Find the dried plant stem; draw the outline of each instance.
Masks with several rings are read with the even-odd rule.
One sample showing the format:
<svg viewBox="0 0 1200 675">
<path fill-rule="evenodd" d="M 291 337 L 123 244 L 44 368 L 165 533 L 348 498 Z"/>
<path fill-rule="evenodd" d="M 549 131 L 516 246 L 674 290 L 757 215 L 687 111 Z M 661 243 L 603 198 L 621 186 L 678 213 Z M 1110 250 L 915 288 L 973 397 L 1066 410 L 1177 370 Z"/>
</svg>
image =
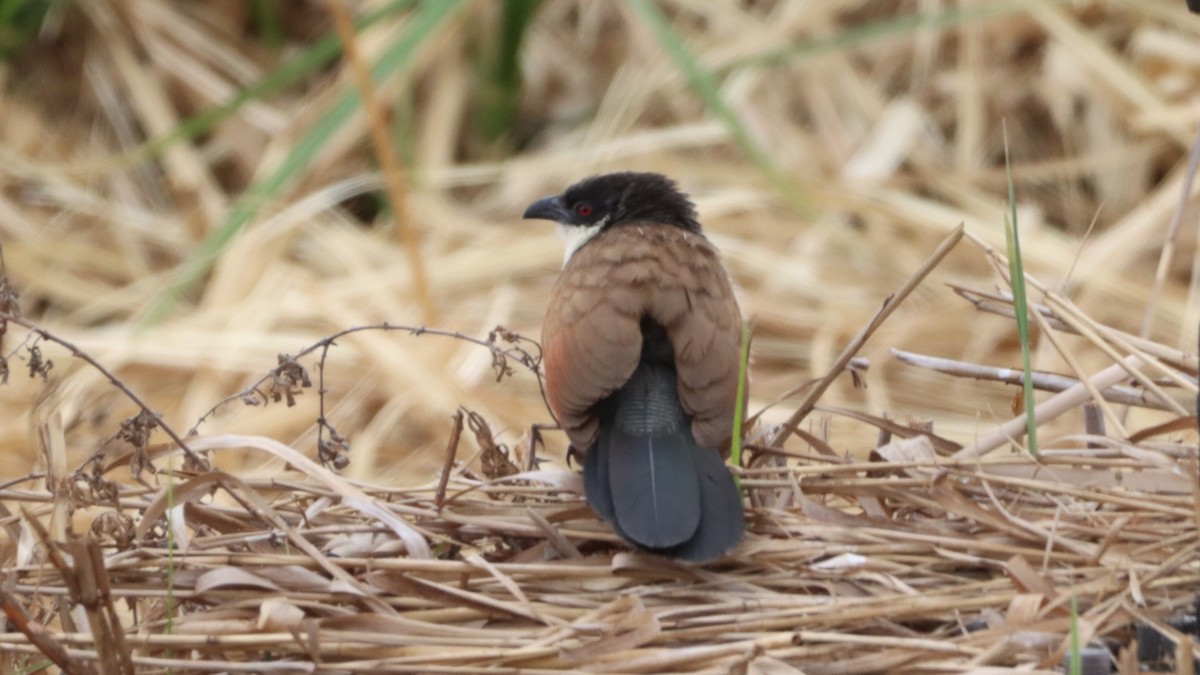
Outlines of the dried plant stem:
<svg viewBox="0 0 1200 675">
<path fill-rule="evenodd" d="M 209 466 L 206 460 L 191 450 L 188 445 L 173 428 L 119 377 L 87 353 L 68 341 L 33 323 L 8 313 L 0 313 L 0 323 L 12 323 L 26 328 L 41 339 L 61 346 L 69 351 L 72 356 L 86 362 L 100 373 L 116 388 L 140 408 L 143 414 L 150 417 L 181 449 L 195 466 L 205 468 Z"/>
<path fill-rule="evenodd" d="M 446 489 L 457 453 L 463 427 L 464 417 L 464 410 L 460 407 L 455 413 L 451 430 L 447 443 L 444 462 L 438 482 L 434 504 L 440 512 L 445 502 Z"/>
<path fill-rule="evenodd" d="M 1045 317 L 1036 312 L 1026 312 L 1033 316 L 1043 334 L 1077 377 L 1079 382 L 1085 386 L 1092 398 L 1091 405 L 1099 408 L 1120 438 L 1128 438 L 1128 433 L 1124 424 L 1120 417 L 1105 400 L 1101 391 L 1093 387 L 1085 375 L 1085 371 L 1071 352 L 1063 346 L 1058 336 L 1051 330 Z"/>
<path fill-rule="evenodd" d="M 30 619 L 19 599 L 7 590 L 0 588 L 0 606 L 11 625 L 18 629 L 36 649 L 35 653 L 39 653 L 47 658 L 69 675 L 92 675 L 95 671 L 73 659 L 68 650 L 60 643 L 55 635 Z"/>
<path fill-rule="evenodd" d="M 1138 356 L 1150 368 L 1174 382 L 1178 386 L 1192 389 L 1196 387 L 1195 383 L 1173 369 L 1169 368 L 1150 355 L 1143 352 L 1124 338 L 1092 320 L 1068 300 L 1052 293 L 1046 293 L 1048 304 L 1055 309 L 1058 316 L 1074 327 L 1079 334 L 1088 339 L 1102 352 L 1115 362 L 1119 362 L 1121 355 L 1117 349 Z M 1131 371 L 1129 375 L 1162 401 L 1173 412 L 1180 415 L 1189 415 L 1183 406 L 1167 395 L 1151 377 L 1139 371 Z"/>
<path fill-rule="evenodd" d="M 926 368 L 953 376 L 988 381 L 996 381 L 1019 386 L 1023 378 L 1022 373 L 1017 370 L 949 359 L 893 349 L 891 353 L 900 360 L 911 365 Z M 1104 400 L 1124 405 L 1129 405 L 1167 411 L 1169 409 L 1154 397 L 1147 396 L 1145 390 L 1121 385 L 1117 385 L 1100 392 Z M 1079 379 L 1048 372 L 1034 372 L 1032 376 L 1033 386 L 1041 391 L 1060 392 L 1081 383 Z"/>
<path fill-rule="evenodd" d="M 1039 425 L 1057 417 L 1093 399 L 1089 390 L 1103 391 L 1124 380 L 1130 371 L 1139 369 L 1143 363 L 1137 356 L 1130 356 L 1106 368 L 1087 380 L 1087 386 L 1081 382 L 1042 402 L 1035 409 L 1035 419 Z M 1021 436 L 1026 424 L 1026 418 L 1023 414 L 1004 423 L 972 445 L 961 450 L 954 456 L 959 457 L 981 456 Z"/>
<path fill-rule="evenodd" d="M 328 0 L 327 7 L 343 45 L 344 55 L 354 75 L 368 120 L 376 157 L 379 162 L 396 222 L 396 227 L 403 241 L 411 271 L 413 286 L 425 323 L 438 323 L 438 311 L 432 299 L 424 258 L 421 248 L 421 237 L 409 215 L 405 174 L 398 161 L 389 132 L 384 110 L 371 77 L 370 69 L 360 53 L 356 31 L 348 9 L 342 0 Z"/>
<path fill-rule="evenodd" d="M 324 356 L 337 340 L 347 335 L 367 331 L 396 331 L 408 333 L 413 336 L 432 335 L 451 338 L 487 348 L 491 353 L 498 380 L 510 374 L 509 359 L 513 359 L 532 372 L 538 380 L 545 404 L 544 385 L 542 381 L 540 347 L 536 342 L 498 326 L 489 335 L 487 339 L 481 339 L 459 332 L 428 328 L 421 326 L 408 326 L 384 322 L 384 323 L 356 326 L 327 336 L 291 355 L 280 355 L 281 365 L 246 388 L 221 400 L 200 416 L 188 433 L 194 436 L 203 424 L 222 407 L 234 401 L 246 399 L 257 394 L 265 399 L 267 395 L 261 393 L 260 388 L 279 377 L 281 373 L 298 365 L 298 359 L 320 350 Z M 503 340 L 511 344 L 528 343 L 538 350 L 537 354 L 517 345 L 506 349 L 497 345 L 497 340 Z"/>
<path fill-rule="evenodd" d="M 1183 351 L 1110 327 L 1104 327 L 1104 333 L 1118 338 L 1140 351 L 1178 369 L 1195 372 L 1200 366 L 1196 353 Z M 951 284 L 950 286 L 954 292 L 973 304 L 978 310 L 1002 316 L 1013 317 L 1012 299 L 1010 294 L 985 292 Z M 1049 328 L 1078 335 L 1079 333 L 1073 326 L 1065 322 L 1047 305 L 1030 303 L 1030 310 L 1041 315 L 1047 320 Z"/>
<path fill-rule="evenodd" d="M 1026 282 L 1040 292 L 1054 315 L 1074 331 L 1088 340 L 1115 363 L 1121 363 L 1121 355 L 1114 346 L 1119 347 L 1126 352 L 1139 356 L 1141 361 L 1182 387 L 1195 391 L 1196 383 L 1137 348 L 1132 341 L 1092 320 L 1069 300 L 1050 290 L 1033 278 L 1026 275 Z M 1131 369 L 1127 374 L 1156 396 L 1173 412 L 1182 416 L 1189 415 L 1186 409 L 1163 391 L 1159 385 L 1139 370 Z M 983 250 L 1002 277 L 1009 266 L 1005 257 L 980 238 L 968 232 L 967 238 Z"/>
<path fill-rule="evenodd" d="M 1180 190 L 1180 194 L 1167 231 L 1164 237 L 1164 242 L 1150 293 L 1146 301 L 1146 307 L 1139 333 L 1140 337 L 1145 338 L 1149 336 L 1160 296 L 1166 281 L 1170 265 L 1173 260 L 1178 235 L 1200 161 L 1200 129 L 1192 143 L 1184 180 Z"/>
<path fill-rule="evenodd" d="M 870 337 L 879 327 L 957 244 L 964 235 L 964 227 L 960 224 L 944 239 L 930 256 L 897 292 L 887 298 L 882 306 L 872 318 L 849 343 L 823 378 L 814 385 L 794 413 L 782 427 L 777 437 L 766 445 L 781 446 L 805 418 L 831 384 L 842 372 Z"/>
</svg>

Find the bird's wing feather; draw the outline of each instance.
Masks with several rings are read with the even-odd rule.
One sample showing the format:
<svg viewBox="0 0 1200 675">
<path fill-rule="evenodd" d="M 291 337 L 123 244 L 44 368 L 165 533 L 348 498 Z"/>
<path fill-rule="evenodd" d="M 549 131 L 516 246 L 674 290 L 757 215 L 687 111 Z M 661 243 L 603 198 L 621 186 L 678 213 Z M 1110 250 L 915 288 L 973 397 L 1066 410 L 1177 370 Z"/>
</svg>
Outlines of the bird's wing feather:
<svg viewBox="0 0 1200 675">
<path fill-rule="evenodd" d="M 673 347 L 680 399 L 685 409 L 693 418 L 693 434 L 700 447 L 717 448 L 730 438 L 736 397 L 742 321 L 732 286 L 713 246 L 702 237 L 685 234 L 668 247 L 678 268 L 676 276 L 682 283 L 676 287 L 664 286 L 655 294 L 651 314 L 666 330 Z"/>
<path fill-rule="evenodd" d="M 603 269 L 575 264 L 577 258 L 595 247 L 585 246 L 564 270 L 556 283 L 543 325 L 542 344 L 546 375 L 546 393 L 554 414 L 576 448 L 587 449 L 596 438 L 597 424 L 595 404 L 621 386 L 632 375 L 639 359 L 641 344 L 639 318 L 625 311 L 605 293 Z"/>
<path fill-rule="evenodd" d="M 716 453 L 698 448 L 682 433 L 655 435 L 631 434 L 614 424 L 616 428 L 602 430 L 598 444 L 594 449 L 601 463 L 606 463 L 614 518 L 620 525 L 625 536 L 642 546 L 652 548 L 665 548 L 681 544 L 691 538 L 699 524 L 702 508 L 700 486 L 695 465 L 697 454 L 706 453 L 720 461 Z"/>
<path fill-rule="evenodd" d="M 735 404 L 741 332 L 741 319 L 734 293 L 714 247 L 702 236 L 665 224 L 626 224 L 606 230 L 574 254 L 557 280 L 544 322 L 542 344 L 547 377 L 547 394 L 554 413 L 577 448 L 588 448 L 597 436 L 596 404 L 624 384 L 634 372 L 641 354 L 641 318 L 647 316 L 665 328 L 675 352 L 679 394 L 686 412 L 693 417 L 693 434 L 700 447 L 715 448 L 729 438 Z"/>
<path fill-rule="evenodd" d="M 672 557 L 699 562 L 711 560 L 727 552 L 739 542 L 745 529 L 743 500 L 741 494 L 731 478 L 729 471 L 717 453 L 702 450 L 694 455 L 701 496 L 699 502 L 701 510 L 696 531 L 691 538 L 665 552 Z"/>
</svg>

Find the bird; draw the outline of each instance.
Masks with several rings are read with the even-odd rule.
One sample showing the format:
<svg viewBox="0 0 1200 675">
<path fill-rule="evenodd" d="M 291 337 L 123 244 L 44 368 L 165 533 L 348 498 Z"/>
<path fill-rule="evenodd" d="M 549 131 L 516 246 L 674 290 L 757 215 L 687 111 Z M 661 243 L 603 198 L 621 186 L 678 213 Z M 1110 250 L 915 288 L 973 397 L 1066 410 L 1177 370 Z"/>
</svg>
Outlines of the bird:
<svg viewBox="0 0 1200 675">
<path fill-rule="evenodd" d="M 745 529 L 743 499 L 720 451 L 730 440 L 737 402 L 743 322 L 733 286 L 714 245 L 704 235 L 693 203 L 672 179 L 657 173 L 627 171 L 590 176 L 530 205 L 522 217 L 553 221 L 565 248 L 562 270 L 554 283 L 544 320 L 541 340 L 547 402 L 575 452 L 584 450 L 583 473 L 585 499 L 622 539 L 638 549 L 668 558 L 703 564 L 724 555 L 740 543 Z"/>
</svg>

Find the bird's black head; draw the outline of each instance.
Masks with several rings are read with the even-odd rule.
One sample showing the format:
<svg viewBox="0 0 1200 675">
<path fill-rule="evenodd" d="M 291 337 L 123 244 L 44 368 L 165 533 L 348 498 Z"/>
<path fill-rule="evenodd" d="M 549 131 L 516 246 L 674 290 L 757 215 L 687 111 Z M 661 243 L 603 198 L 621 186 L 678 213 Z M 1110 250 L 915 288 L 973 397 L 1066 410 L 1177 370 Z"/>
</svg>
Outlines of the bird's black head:
<svg viewBox="0 0 1200 675">
<path fill-rule="evenodd" d="M 590 231 L 592 236 L 605 228 L 633 222 L 651 222 L 672 225 L 696 233 L 701 232 L 693 204 L 672 180 L 660 174 L 645 172 L 618 172 L 590 177 L 568 187 L 562 194 L 543 198 L 529 206 L 522 217 L 555 221 L 562 228 L 583 228 Z"/>
</svg>

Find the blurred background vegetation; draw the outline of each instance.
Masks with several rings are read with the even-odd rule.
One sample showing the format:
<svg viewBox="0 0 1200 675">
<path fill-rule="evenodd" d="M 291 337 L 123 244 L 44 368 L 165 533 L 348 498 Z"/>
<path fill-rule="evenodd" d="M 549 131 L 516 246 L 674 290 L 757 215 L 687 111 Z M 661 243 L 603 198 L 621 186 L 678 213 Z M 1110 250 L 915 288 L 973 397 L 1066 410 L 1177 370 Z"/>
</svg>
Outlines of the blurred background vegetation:
<svg viewBox="0 0 1200 675">
<path fill-rule="evenodd" d="M 785 420 L 798 399 L 776 400 L 826 371 L 846 343 L 957 224 L 1003 251 L 1007 194 L 1002 124 L 1007 126 L 1026 272 L 1064 294 L 1099 321 L 1194 354 L 1198 316 L 1195 191 L 1184 195 L 1188 152 L 1200 122 L 1200 20 L 1179 0 L 1020 2 L 961 0 L 366 1 L 236 0 L 1 0 L 0 13 L 0 243 L 26 315 L 111 367 L 179 430 L 274 367 L 278 359 L 340 329 L 385 321 L 484 336 L 498 324 L 535 338 L 562 252 L 550 226 L 518 218 L 528 203 L 590 173 L 628 169 L 666 172 L 695 197 L 706 231 L 722 250 L 755 327 L 751 411 L 768 408 L 763 425 Z M 422 483 L 439 467 L 452 415 L 460 404 L 483 415 L 499 439 L 523 453 L 531 423 L 549 423 L 534 377 L 522 370 L 497 383 L 487 350 L 441 337 L 364 332 L 340 340 L 327 365 L 328 420 L 351 440 L 349 476 Z M 831 409 L 844 408 L 920 424 L 963 442 L 1013 415 L 1013 387 L 934 374 L 897 363 L 892 347 L 1004 367 L 1020 367 L 1013 321 L 974 310 L 948 284 L 991 290 L 999 280 L 978 248 L 964 242 L 867 344 L 863 386 L 840 380 L 806 424 L 839 452 L 861 454 L 874 445 L 874 430 Z M 14 370 L 0 396 L 0 476 L 25 475 L 38 463 L 43 427 L 57 415 L 65 424 L 72 457 L 82 459 L 106 444 L 133 407 L 97 373 L 58 348 L 43 346 L 55 366 L 46 382 L 22 374 L 24 331 L 11 326 L 2 344 Z M 312 454 L 318 396 L 310 389 L 294 405 L 226 406 L 199 431 L 269 435 Z M 251 473 L 279 470 L 255 457 L 225 454 L 217 464 Z M 1034 368 L 1069 373 L 1055 350 L 1036 342 Z M 1081 429 L 1073 416 L 1041 431 L 1044 448 Z M 1089 372 L 1111 362 L 1081 342 L 1069 342 Z M 334 25 L 339 11 L 355 21 L 352 49 L 344 50 Z M 1165 419 L 1142 410 L 1131 414 L 1130 430 Z M 548 454 L 560 459 L 565 439 L 551 433 Z M 1168 236 L 1183 194 L 1182 228 Z"/>
</svg>

